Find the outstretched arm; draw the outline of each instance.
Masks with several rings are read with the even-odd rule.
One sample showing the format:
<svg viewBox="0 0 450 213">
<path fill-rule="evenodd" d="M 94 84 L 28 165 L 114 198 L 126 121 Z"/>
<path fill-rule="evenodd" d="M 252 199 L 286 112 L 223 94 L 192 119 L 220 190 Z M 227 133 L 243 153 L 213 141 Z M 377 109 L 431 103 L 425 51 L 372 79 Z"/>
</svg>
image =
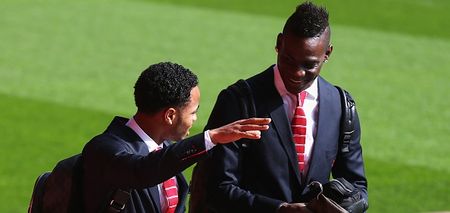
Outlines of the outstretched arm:
<svg viewBox="0 0 450 213">
<path fill-rule="evenodd" d="M 128 141 L 128 138 L 122 138 L 115 133 L 107 131 L 103 134 L 92 139 L 85 147 L 83 151 L 83 156 L 87 163 L 85 164 L 88 171 L 102 176 L 104 181 L 118 188 L 142 188 L 156 185 L 173 176 L 179 173 L 206 156 L 206 149 L 204 139 L 204 133 L 202 133 L 167 146 L 160 150 L 149 153 L 146 155 L 141 152 L 138 154 L 136 143 Z M 263 118 L 254 118 L 241 120 L 210 130 L 209 132 L 212 142 L 216 144 L 222 144 L 227 143 L 244 138 L 256 139 L 260 137 L 260 131 L 267 130 L 271 119 Z"/>
<path fill-rule="evenodd" d="M 261 134 L 261 130 L 266 130 L 269 128 L 268 125 L 272 120 L 269 118 L 250 118 L 248 119 L 242 119 L 223 126 L 209 131 L 210 137 L 213 143 L 218 144 L 224 144 L 236 141 L 243 138 L 252 139 L 260 139 Z"/>
</svg>

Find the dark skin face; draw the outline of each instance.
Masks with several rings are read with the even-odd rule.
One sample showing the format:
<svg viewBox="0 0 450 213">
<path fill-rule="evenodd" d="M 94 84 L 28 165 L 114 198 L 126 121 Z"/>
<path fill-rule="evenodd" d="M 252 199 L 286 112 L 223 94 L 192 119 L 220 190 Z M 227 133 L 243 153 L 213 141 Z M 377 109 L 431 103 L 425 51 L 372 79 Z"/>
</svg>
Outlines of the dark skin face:
<svg viewBox="0 0 450 213">
<path fill-rule="evenodd" d="M 332 51 L 332 47 L 329 43 L 329 27 L 320 36 L 309 38 L 303 38 L 288 33 L 284 34 L 280 33 L 277 38 L 276 48 L 278 53 L 277 59 L 277 63 L 280 74 L 286 88 L 291 94 L 296 94 L 308 88 L 319 75 L 322 65 L 329 57 Z"/>
</svg>

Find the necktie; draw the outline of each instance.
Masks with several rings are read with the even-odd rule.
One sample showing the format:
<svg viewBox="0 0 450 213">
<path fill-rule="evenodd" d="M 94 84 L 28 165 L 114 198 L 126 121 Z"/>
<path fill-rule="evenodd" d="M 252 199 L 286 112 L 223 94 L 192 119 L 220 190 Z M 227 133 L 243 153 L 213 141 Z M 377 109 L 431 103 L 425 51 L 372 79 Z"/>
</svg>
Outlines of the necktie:
<svg viewBox="0 0 450 213">
<path fill-rule="evenodd" d="M 166 199 L 167 205 L 168 206 L 167 209 L 166 213 L 174 213 L 177 205 L 178 203 L 178 191 L 177 189 L 175 177 L 173 177 L 163 182 L 163 187 Z"/>
<path fill-rule="evenodd" d="M 298 101 L 293 118 L 292 122 L 291 123 L 291 127 L 293 135 L 293 139 L 297 155 L 299 171 L 302 173 L 304 171 L 305 165 L 305 152 L 306 130 L 306 126 L 307 122 L 303 108 L 302 108 L 304 100 L 306 96 L 306 92 L 302 91 L 299 95 L 298 97 Z"/>
</svg>

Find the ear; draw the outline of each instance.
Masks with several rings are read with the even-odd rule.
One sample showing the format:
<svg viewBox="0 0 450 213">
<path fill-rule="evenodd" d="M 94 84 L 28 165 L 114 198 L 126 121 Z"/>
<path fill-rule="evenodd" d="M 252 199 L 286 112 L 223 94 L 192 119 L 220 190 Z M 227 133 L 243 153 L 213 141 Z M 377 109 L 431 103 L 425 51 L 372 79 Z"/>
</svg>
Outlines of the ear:
<svg viewBox="0 0 450 213">
<path fill-rule="evenodd" d="M 283 34 L 281 33 L 280 32 L 277 36 L 276 44 L 275 49 L 278 54 L 279 49 L 280 49 L 282 44 Z"/>
<path fill-rule="evenodd" d="M 172 107 L 168 108 L 164 111 L 164 122 L 169 125 L 171 125 L 175 122 L 177 111 L 175 108 L 170 108 Z"/>
<path fill-rule="evenodd" d="M 325 53 L 325 61 L 328 61 L 331 54 L 333 50 L 333 45 L 330 43 L 327 48 L 326 52 Z"/>
</svg>

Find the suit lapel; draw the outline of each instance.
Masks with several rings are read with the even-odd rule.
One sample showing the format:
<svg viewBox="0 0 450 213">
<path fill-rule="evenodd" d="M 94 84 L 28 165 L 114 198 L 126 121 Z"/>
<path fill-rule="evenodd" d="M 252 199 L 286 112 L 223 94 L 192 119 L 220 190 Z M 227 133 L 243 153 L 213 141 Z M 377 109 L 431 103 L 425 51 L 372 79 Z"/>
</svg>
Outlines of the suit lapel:
<svg viewBox="0 0 450 213">
<path fill-rule="evenodd" d="M 158 212 L 161 213 L 161 203 L 159 194 L 158 185 L 155 186 L 147 188 L 148 192 L 153 203 Z"/>
<path fill-rule="evenodd" d="M 179 173 L 175 176 L 177 181 L 178 195 L 178 203 L 180 204 L 184 204 L 186 198 L 188 187 L 188 186 L 187 182 L 182 173 Z M 185 212 L 185 205 L 177 205 L 175 212 Z M 171 143 L 167 141 L 164 141 L 164 147 L 171 145 Z M 158 195 L 158 200 L 159 198 L 159 193 Z M 161 210 L 161 207 L 158 208 Z M 159 190 L 155 191 L 158 192 L 158 191 Z"/>
<path fill-rule="evenodd" d="M 187 193 L 188 185 L 182 173 L 180 173 L 176 175 L 177 180 L 178 194 L 178 199 L 179 199 L 178 203 L 180 204 L 184 204 L 185 202 Z M 185 212 L 185 205 L 177 205 L 176 212 Z"/>
<path fill-rule="evenodd" d="M 330 122 L 330 118 L 332 118 L 333 110 L 333 105 L 334 104 L 332 97 L 334 87 L 328 85 L 320 76 L 318 80 L 319 94 L 318 117 L 316 137 L 315 136 L 311 157 L 309 161 L 309 167 L 306 179 L 307 183 L 311 181 L 324 169 L 323 167 L 327 157 L 326 154 L 327 147 L 330 147 L 334 141 L 330 136 L 332 130 L 336 129 L 335 124 L 336 123 Z"/>
<path fill-rule="evenodd" d="M 261 79 L 257 88 L 255 91 L 258 92 L 259 101 L 263 101 L 263 103 L 256 103 L 258 107 L 260 107 L 263 112 L 269 112 L 264 114 L 270 114 L 274 128 L 280 140 L 279 140 L 290 162 L 292 169 L 295 173 L 296 178 L 299 184 L 301 183 L 301 176 L 299 172 L 298 167 L 297 155 L 295 151 L 295 147 L 292 141 L 292 134 L 290 125 L 283 105 L 283 101 L 275 87 L 274 83 L 274 79 L 273 66 L 263 73 L 264 75 Z M 270 81 L 270 84 L 266 83 Z M 258 101 L 256 98 L 255 101 Z"/>
<path fill-rule="evenodd" d="M 288 121 L 286 113 L 284 109 L 283 105 L 281 105 L 273 111 L 271 113 L 271 117 L 272 119 L 277 132 L 280 139 L 281 144 L 283 147 L 289 159 L 291 165 L 299 183 L 301 183 L 301 177 L 298 168 L 297 163 L 298 163 L 295 151 L 295 147 L 293 142 L 292 141 L 292 133 L 290 129 L 290 122 Z"/>
<path fill-rule="evenodd" d="M 161 203 L 159 191 L 158 187 L 160 186 L 156 185 L 155 186 L 147 188 L 147 192 L 149 193 L 152 203 L 153 201 L 154 207 L 158 213 L 160 213 L 162 212 L 161 207 Z M 144 155 L 148 155 L 149 154 L 148 149 L 148 147 L 144 144 L 145 145 L 145 149 L 142 149 L 142 152 L 144 152 Z M 140 138 L 139 138 L 142 143 L 144 143 Z"/>
</svg>

